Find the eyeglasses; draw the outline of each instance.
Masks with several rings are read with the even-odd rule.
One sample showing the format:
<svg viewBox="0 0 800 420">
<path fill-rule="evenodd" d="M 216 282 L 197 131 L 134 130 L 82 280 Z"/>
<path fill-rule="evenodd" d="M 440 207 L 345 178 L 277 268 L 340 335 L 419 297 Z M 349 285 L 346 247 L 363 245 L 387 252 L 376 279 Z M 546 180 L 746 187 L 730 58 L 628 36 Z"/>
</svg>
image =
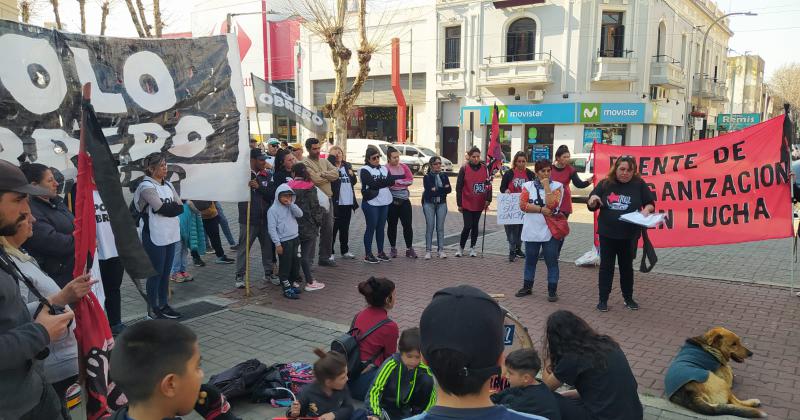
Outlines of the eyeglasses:
<svg viewBox="0 0 800 420">
<path fill-rule="evenodd" d="M 374 155 L 370 157 L 369 160 L 376 160 L 380 159 L 380 156 L 378 155 Z"/>
<path fill-rule="evenodd" d="M 272 147 L 276 148 L 279 146 L 275 144 L 269 144 L 268 147 Z"/>
</svg>

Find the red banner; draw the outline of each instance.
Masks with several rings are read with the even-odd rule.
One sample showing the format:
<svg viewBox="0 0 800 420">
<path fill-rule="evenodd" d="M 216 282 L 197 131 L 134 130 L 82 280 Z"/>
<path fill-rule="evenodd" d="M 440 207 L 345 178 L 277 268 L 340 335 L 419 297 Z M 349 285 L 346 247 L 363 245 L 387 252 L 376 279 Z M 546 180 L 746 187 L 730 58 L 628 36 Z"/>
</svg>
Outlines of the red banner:
<svg viewBox="0 0 800 420">
<path fill-rule="evenodd" d="M 783 121 L 782 115 L 743 130 L 704 140 L 660 146 L 619 146 L 595 144 L 595 175 L 598 180 L 605 178 L 615 159 L 620 156 L 630 155 L 634 157 L 642 177 L 656 195 L 656 210 L 667 214 L 667 222 L 659 227 L 650 231 L 650 237 L 655 247 L 682 247 L 727 244 L 789 237 L 793 237 L 790 181 L 787 162 L 780 162 Z"/>
</svg>

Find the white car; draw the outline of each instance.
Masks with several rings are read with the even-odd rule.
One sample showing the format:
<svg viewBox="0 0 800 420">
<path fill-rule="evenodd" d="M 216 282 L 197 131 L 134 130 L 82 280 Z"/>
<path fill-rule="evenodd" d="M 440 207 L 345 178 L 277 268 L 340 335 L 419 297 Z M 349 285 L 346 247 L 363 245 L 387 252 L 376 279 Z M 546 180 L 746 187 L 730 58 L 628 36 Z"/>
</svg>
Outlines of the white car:
<svg viewBox="0 0 800 420">
<path fill-rule="evenodd" d="M 440 156 L 442 161 L 442 170 L 446 172 L 452 172 L 453 168 L 453 165 L 451 161 L 441 156 L 432 150 L 423 146 L 411 145 L 394 145 L 400 151 L 401 155 L 420 158 L 422 161 L 422 165 L 420 168 L 419 173 L 424 175 L 428 170 L 430 158 L 436 156 Z"/>
<path fill-rule="evenodd" d="M 585 181 L 591 179 L 593 175 L 593 157 L 586 153 L 577 153 L 575 154 L 571 154 L 570 165 L 574 167 L 577 172 L 580 179 Z M 593 189 L 593 184 L 585 188 L 578 188 L 571 183 L 570 184 L 570 189 L 572 198 L 587 198 Z"/>
<path fill-rule="evenodd" d="M 413 173 L 419 172 L 423 164 L 422 159 L 416 156 L 407 156 L 398 147 L 403 145 L 394 144 L 386 141 L 369 139 L 347 139 L 347 153 L 346 160 L 355 166 L 359 167 L 364 165 L 364 159 L 366 151 L 369 146 L 375 146 L 381 153 L 380 163 L 386 165 L 388 156 L 387 151 L 390 146 L 397 148 L 400 153 L 400 162 L 406 164 Z"/>
</svg>

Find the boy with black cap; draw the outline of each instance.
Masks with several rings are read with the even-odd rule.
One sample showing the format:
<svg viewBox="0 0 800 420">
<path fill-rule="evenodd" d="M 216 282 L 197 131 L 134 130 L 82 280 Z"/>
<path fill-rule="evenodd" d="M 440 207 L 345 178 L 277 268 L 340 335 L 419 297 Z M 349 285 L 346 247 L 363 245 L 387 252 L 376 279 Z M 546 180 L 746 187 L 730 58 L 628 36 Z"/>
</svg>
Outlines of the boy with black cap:
<svg viewBox="0 0 800 420">
<path fill-rule="evenodd" d="M 443 289 L 434 294 L 432 301 L 423 312 L 420 321 L 422 356 L 436 378 L 438 403 L 427 412 L 411 418 L 415 420 L 432 420 L 461 418 L 502 420 L 533 419 L 547 420 L 542 417 L 517 412 L 502 406 L 495 406 L 490 399 L 490 378 L 501 373 L 500 362 L 504 348 L 504 315 L 497 302 L 484 292 L 471 286 L 462 285 Z"/>
</svg>

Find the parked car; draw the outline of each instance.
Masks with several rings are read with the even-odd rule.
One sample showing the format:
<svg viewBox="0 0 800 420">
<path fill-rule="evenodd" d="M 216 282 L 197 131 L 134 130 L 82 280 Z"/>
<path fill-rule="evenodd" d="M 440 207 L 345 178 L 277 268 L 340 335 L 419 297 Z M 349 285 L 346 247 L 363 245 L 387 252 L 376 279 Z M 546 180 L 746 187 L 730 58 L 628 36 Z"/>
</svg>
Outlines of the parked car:
<svg viewBox="0 0 800 420">
<path fill-rule="evenodd" d="M 428 148 L 415 145 L 395 145 L 402 155 L 421 158 L 422 162 L 422 166 L 420 168 L 419 173 L 423 175 L 428 171 L 429 162 L 431 157 L 440 156 L 435 152 Z M 441 156 L 442 162 L 442 170 L 446 172 L 452 172 L 453 168 L 453 163 L 449 160 Z"/>
<path fill-rule="evenodd" d="M 400 154 L 400 162 L 406 164 L 413 173 L 418 173 L 423 165 L 422 159 L 417 156 L 409 156 L 403 153 L 398 147 L 403 145 L 399 145 L 385 141 L 369 139 L 347 139 L 347 153 L 346 160 L 354 165 L 358 167 L 363 166 L 366 149 L 370 146 L 375 146 L 381 153 L 380 164 L 386 164 L 388 156 L 387 151 L 389 146 L 397 147 Z"/>
<path fill-rule="evenodd" d="M 593 175 L 593 163 L 594 158 L 587 153 L 574 153 L 576 154 L 571 154 L 570 163 L 575 169 L 582 180 L 590 180 Z M 587 198 L 593 189 L 593 184 L 585 188 L 578 188 L 571 183 L 570 184 L 570 188 L 573 199 L 578 198 Z"/>
</svg>

